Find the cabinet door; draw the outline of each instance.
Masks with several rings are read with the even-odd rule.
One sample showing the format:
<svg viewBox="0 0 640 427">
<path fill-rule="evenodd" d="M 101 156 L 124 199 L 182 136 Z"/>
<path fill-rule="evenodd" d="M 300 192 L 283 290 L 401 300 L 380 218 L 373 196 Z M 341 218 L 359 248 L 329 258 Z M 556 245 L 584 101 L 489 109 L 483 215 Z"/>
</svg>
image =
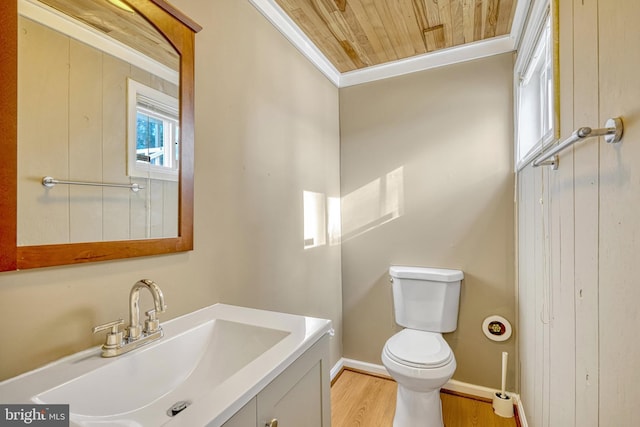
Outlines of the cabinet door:
<svg viewBox="0 0 640 427">
<path fill-rule="evenodd" d="M 330 427 L 330 402 L 329 357 L 328 337 L 325 336 L 315 344 L 263 390 L 258 395 L 257 407 L 258 413 L 258 427 L 269 426 L 272 420 L 277 419 L 279 427 Z"/>
<path fill-rule="evenodd" d="M 255 397 L 250 401 L 241 409 L 222 425 L 222 427 L 251 427 L 256 426 L 256 410 L 257 406 Z"/>
</svg>

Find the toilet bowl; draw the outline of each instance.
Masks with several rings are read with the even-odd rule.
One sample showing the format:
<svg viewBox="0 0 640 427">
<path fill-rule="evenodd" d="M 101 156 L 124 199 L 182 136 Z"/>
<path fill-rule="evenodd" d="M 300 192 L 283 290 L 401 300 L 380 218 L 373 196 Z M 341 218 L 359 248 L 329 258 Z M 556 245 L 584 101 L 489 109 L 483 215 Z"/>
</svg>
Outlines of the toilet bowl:
<svg viewBox="0 0 640 427">
<path fill-rule="evenodd" d="M 456 367 L 455 357 L 449 346 L 439 333 L 405 329 L 390 338 L 385 344 L 382 354 L 382 361 L 389 374 L 398 384 L 396 406 L 393 427 L 443 427 L 440 393 L 440 389 L 454 374 Z"/>
<path fill-rule="evenodd" d="M 397 266 L 391 266 L 390 273 L 393 291 L 395 321 L 405 328 L 389 338 L 382 351 L 382 362 L 391 377 L 398 383 L 398 387 L 393 427 L 443 427 L 440 388 L 451 379 L 456 369 L 456 362 L 453 352 L 441 334 L 451 332 L 457 328 L 460 288 L 463 273 L 458 270 Z"/>
</svg>

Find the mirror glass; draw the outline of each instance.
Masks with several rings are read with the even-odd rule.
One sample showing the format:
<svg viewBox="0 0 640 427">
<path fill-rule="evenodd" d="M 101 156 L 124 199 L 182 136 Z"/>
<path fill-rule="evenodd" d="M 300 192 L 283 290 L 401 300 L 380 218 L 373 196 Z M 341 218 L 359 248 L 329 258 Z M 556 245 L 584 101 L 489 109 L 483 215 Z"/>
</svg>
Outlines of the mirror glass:
<svg viewBox="0 0 640 427">
<path fill-rule="evenodd" d="M 126 4 L 115 0 L 18 0 L 18 84 L 17 245 L 23 246 L 170 238 L 179 236 L 180 160 L 180 56 L 169 42 L 144 18 Z"/>
</svg>

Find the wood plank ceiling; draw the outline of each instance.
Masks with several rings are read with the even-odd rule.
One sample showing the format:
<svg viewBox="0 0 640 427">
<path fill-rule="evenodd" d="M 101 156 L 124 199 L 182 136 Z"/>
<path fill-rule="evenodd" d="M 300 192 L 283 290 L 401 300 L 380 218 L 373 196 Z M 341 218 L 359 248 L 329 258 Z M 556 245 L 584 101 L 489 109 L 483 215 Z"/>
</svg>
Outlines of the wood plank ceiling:
<svg viewBox="0 0 640 427">
<path fill-rule="evenodd" d="M 509 34 L 510 32 L 517 0 L 275 0 L 279 5 L 335 67 L 339 72 L 343 73 L 478 41 Z"/>
<path fill-rule="evenodd" d="M 167 40 L 141 15 L 132 11 L 124 10 L 108 1 L 100 0 L 40 0 L 40 2 L 69 16 L 113 38 L 137 51 L 142 53 L 174 70 L 179 70 L 179 55 Z"/>
</svg>

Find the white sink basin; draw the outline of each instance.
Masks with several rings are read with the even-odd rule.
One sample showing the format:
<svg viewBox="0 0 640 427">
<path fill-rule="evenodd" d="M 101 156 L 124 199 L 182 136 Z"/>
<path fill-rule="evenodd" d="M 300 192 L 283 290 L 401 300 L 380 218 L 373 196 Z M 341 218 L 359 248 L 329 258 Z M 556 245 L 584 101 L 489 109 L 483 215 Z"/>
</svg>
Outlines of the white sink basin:
<svg viewBox="0 0 640 427">
<path fill-rule="evenodd" d="M 330 330 L 330 322 L 326 320 L 251 309 L 217 304 L 164 323 L 165 337 L 129 353 L 113 358 L 101 358 L 99 349 L 93 349 L 73 355 L 34 371 L 0 383 L 0 403 L 70 404 L 71 426 L 150 426 L 161 425 L 176 420 L 166 412 L 178 402 L 186 401 L 190 404 L 184 411 L 205 411 L 200 418 L 210 425 L 219 425 L 232 415 L 324 334 Z"/>
<path fill-rule="evenodd" d="M 49 404 L 58 403 L 70 403 L 74 415 L 98 417 L 123 414 L 138 410 L 172 392 L 179 398 L 190 398 L 194 390 L 215 387 L 288 335 L 289 332 L 222 320 L 214 319 L 163 341 L 152 347 L 141 349 L 122 356 L 111 363 L 82 375 L 66 383 L 35 396 L 34 400 L 39 403 Z"/>
</svg>

